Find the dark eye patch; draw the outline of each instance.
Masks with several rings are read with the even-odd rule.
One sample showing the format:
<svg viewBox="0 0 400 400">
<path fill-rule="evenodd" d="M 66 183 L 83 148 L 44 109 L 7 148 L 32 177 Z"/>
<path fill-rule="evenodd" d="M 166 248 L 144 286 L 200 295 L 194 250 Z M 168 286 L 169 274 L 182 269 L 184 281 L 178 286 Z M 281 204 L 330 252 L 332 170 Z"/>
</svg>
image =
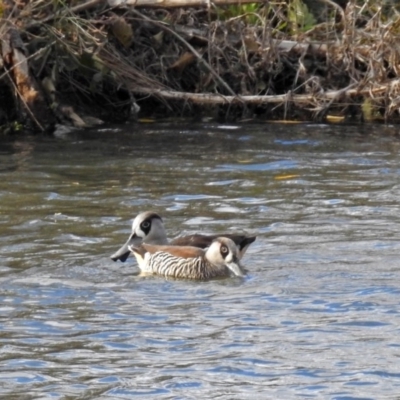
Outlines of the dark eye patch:
<svg viewBox="0 0 400 400">
<path fill-rule="evenodd" d="M 220 252 L 223 258 L 225 258 L 229 252 L 229 249 L 225 246 L 223 245 L 222 247 L 221 245 Z"/>
<path fill-rule="evenodd" d="M 147 221 L 143 221 L 140 226 L 143 232 L 147 235 L 149 233 L 151 226 L 151 222 L 146 220 Z"/>
</svg>

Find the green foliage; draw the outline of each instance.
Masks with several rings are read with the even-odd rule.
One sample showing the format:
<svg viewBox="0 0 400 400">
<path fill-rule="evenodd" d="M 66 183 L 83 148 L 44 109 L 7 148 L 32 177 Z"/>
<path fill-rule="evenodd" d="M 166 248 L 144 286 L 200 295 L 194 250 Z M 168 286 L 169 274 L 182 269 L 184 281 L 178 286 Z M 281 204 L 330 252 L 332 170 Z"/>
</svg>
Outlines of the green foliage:
<svg viewBox="0 0 400 400">
<path fill-rule="evenodd" d="M 300 0 L 290 0 L 288 4 L 288 11 L 287 13 L 289 25 L 292 29 L 292 34 L 297 34 L 302 32 L 306 32 L 311 29 L 315 26 L 317 22 L 313 14 L 309 12 L 308 7 Z"/>
<path fill-rule="evenodd" d="M 290 0 L 282 4 L 269 3 L 268 5 L 257 3 L 251 3 L 239 5 L 233 5 L 217 8 L 217 17 L 221 20 L 227 20 L 239 18 L 247 24 L 253 26 L 262 24 L 267 21 L 272 17 L 274 18 L 274 29 L 281 32 L 285 32 L 291 35 L 295 35 L 309 30 L 315 27 L 317 22 L 314 16 L 309 10 L 306 4 L 301 0 Z M 276 18 L 278 15 L 282 17 L 285 14 L 286 18 Z"/>
<path fill-rule="evenodd" d="M 3 125 L 0 125 L 0 136 L 3 136 L 15 134 L 23 131 L 24 130 L 24 126 L 21 122 L 17 121 L 11 121 Z"/>
<path fill-rule="evenodd" d="M 67 7 L 69 7 L 68 6 L 65 1 L 61 0 L 52 0 L 51 3 L 53 7 L 53 12 L 57 12 L 61 11 Z"/>
<path fill-rule="evenodd" d="M 251 25 L 255 25 L 259 23 L 264 18 L 266 13 L 264 5 L 259 3 L 246 3 L 248 4 L 236 5 L 231 5 L 223 8 L 221 7 L 217 8 L 217 14 L 219 19 L 224 20 L 228 20 L 234 18 L 242 18 L 247 24 Z"/>
<path fill-rule="evenodd" d="M 368 98 L 365 98 L 361 106 L 363 117 L 365 121 L 372 121 L 382 119 L 382 115 L 379 113 L 379 109 L 376 104 L 373 103 L 372 99 Z"/>
</svg>

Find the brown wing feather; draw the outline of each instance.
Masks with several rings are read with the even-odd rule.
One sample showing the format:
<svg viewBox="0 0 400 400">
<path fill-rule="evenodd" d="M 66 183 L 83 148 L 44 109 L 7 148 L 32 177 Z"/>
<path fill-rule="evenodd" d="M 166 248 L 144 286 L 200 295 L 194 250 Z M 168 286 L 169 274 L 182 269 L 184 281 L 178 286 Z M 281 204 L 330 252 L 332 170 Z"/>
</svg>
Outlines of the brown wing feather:
<svg viewBox="0 0 400 400">
<path fill-rule="evenodd" d="M 205 248 L 209 246 L 214 239 L 218 237 L 217 235 L 213 236 L 202 235 L 198 234 L 195 234 L 187 236 L 181 237 L 176 238 L 170 243 L 175 246 L 192 246 L 200 248 Z"/>
<path fill-rule="evenodd" d="M 225 237 L 229 238 L 234 241 L 237 246 L 238 246 L 240 251 L 248 246 L 255 241 L 256 237 L 250 237 L 243 235 L 230 234 L 208 235 L 195 234 L 187 236 L 181 237 L 176 238 L 170 243 L 175 246 L 193 246 L 201 248 L 209 247 L 213 240 L 219 237 Z"/>
<path fill-rule="evenodd" d="M 153 245 L 144 243 L 140 246 L 151 254 L 158 252 L 165 252 L 170 254 L 176 257 L 185 258 L 195 258 L 204 255 L 204 251 L 201 248 L 189 246 L 183 246 Z"/>
</svg>

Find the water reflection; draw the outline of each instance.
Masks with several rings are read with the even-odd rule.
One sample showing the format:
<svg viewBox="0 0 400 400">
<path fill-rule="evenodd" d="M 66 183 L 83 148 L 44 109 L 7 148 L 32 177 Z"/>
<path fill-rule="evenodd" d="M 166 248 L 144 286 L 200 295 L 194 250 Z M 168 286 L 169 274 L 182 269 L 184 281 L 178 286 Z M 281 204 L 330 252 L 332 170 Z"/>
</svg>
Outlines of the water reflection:
<svg viewBox="0 0 400 400">
<path fill-rule="evenodd" d="M 70 133 L 62 138 L 5 139 L 0 145 L 0 278 L 1 282 L 0 321 L 0 394 L 5 398 L 152 398 L 201 398 L 242 399 L 260 396 L 271 398 L 377 398 L 397 396 L 399 370 L 397 362 L 400 287 L 398 283 L 400 159 L 396 128 L 380 127 L 366 136 L 364 127 L 288 126 L 277 125 L 236 127 L 205 126 L 175 127 L 156 125 Z M 180 233 L 242 231 L 259 236 L 243 258 L 249 273 L 245 279 L 230 279 L 207 282 L 194 282 L 139 277 L 133 259 L 126 264 L 114 263 L 108 258 L 129 234 L 131 220 L 140 210 L 155 209 L 162 214 L 170 237 Z"/>
</svg>

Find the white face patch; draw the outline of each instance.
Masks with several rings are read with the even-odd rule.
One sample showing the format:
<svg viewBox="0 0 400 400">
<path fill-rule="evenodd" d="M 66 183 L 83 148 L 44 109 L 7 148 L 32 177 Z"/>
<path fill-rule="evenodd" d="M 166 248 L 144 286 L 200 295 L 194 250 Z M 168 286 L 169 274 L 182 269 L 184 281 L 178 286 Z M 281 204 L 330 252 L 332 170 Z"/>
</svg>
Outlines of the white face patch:
<svg viewBox="0 0 400 400">
<path fill-rule="evenodd" d="M 233 255 L 231 251 L 229 251 L 229 253 L 225 258 L 225 260 L 227 263 L 231 263 L 233 260 Z"/>
<path fill-rule="evenodd" d="M 146 234 L 140 229 L 137 229 L 136 235 L 142 238 L 145 238 Z"/>
<path fill-rule="evenodd" d="M 133 233 L 137 236 L 141 238 L 144 238 L 146 236 L 144 232 L 140 229 L 140 225 L 138 220 L 137 222 L 137 219 L 135 219 L 132 224 L 132 233 Z"/>
</svg>

